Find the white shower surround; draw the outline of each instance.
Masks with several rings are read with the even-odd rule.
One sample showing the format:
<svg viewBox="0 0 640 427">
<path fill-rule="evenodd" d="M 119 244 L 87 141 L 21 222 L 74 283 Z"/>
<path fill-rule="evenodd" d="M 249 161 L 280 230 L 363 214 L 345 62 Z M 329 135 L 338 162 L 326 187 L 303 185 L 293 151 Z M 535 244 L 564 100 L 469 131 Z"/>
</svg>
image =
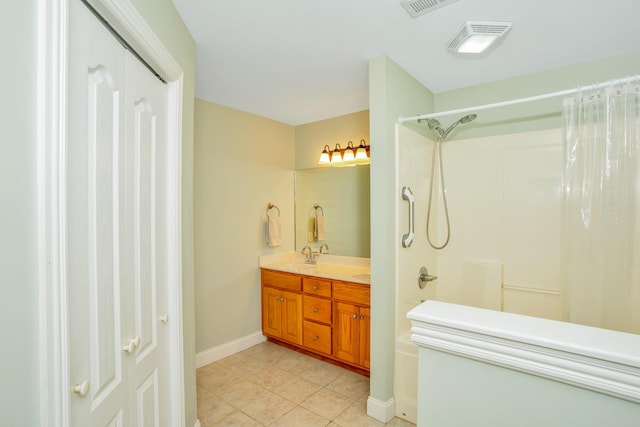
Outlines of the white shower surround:
<svg viewBox="0 0 640 427">
<path fill-rule="evenodd" d="M 555 129 L 468 139 L 455 139 L 455 132 L 443 145 L 444 171 L 451 226 L 451 241 L 445 249 L 438 251 L 431 249 L 426 242 L 426 213 L 433 141 L 402 125 L 397 125 L 396 145 L 398 162 L 397 193 L 398 208 L 396 213 L 398 242 L 396 248 L 398 271 L 396 281 L 396 353 L 394 383 L 396 415 L 416 422 L 416 405 L 413 380 L 417 375 L 417 349 L 409 340 L 410 324 L 405 314 L 423 300 L 431 299 L 480 307 L 557 320 L 562 318 L 562 280 L 560 236 L 562 213 L 561 177 L 562 165 L 562 130 Z M 411 186 L 415 197 L 415 241 L 410 248 L 401 248 L 400 237 L 408 228 L 408 209 L 399 192 L 403 186 Z M 444 239 L 445 221 L 442 206 L 434 202 L 432 209 L 432 233 L 437 244 Z M 439 278 L 420 290 L 417 283 L 418 269 L 423 265 Z M 456 129 L 458 136 L 464 131 Z"/>
</svg>

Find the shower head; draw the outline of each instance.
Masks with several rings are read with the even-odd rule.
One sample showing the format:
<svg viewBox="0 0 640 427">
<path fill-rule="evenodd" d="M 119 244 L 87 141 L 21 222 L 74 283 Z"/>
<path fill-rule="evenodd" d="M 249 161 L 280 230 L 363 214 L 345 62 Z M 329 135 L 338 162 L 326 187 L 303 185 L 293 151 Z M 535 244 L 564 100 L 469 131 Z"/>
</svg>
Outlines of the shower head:
<svg viewBox="0 0 640 427">
<path fill-rule="evenodd" d="M 439 121 L 435 119 L 431 118 L 432 119 L 428 119 L 427 122 L 428 127 L 430 130 L 439 129 L 441 126 Z"/>
<path fill-rule="evenodd" d="M 439 135 L 439 139 L 444 140 L 448 135 L 450 131 L 454 129 L 457 125 L 461 124 L 465 124 L 470 122 L 477 118 L 477 114 L 470 114 L 461 118 L 448 127 L 446 130 L 443 130 L 439 121 L 433 118 L 426 119 L 428 128 L 431 130 L 437 131 Z M 419 124 L 423 119 L 418 119 Z"/>
<path fill-rule="evenodd" d="M 468 123 L 476 119 L 477 118 L 477 114 L 470 114 L 463 117 L 458 121 L 463 124 Z"/>
<path fill-rule="evenodd" d="M 441 132 L 439 131 L 440 135 L 442 139 L 446 138 L 451 131 L 458 125 L 461 124 L 465 124 L 470 122 L 477 118 L 477 114 L 470 114 L 461 118 L 448 127 L 445 131 Z"/>
</svg>

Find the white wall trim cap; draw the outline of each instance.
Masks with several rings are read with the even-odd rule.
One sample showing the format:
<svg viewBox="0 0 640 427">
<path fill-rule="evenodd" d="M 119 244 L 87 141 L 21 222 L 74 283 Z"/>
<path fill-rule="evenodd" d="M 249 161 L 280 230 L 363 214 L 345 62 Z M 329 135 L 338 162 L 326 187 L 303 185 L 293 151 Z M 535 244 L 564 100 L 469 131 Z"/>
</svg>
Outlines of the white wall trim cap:
<svg viewBox="0 0 640 427">
<path fill-rule="evenodd" d="M 640 404 L 640 336 L 580 325 L 434 301 L 427 301 L 406 314 L 412 321 L 411 340 L 420 346 L 520 371 L 602 393 Z"/>
</svg>

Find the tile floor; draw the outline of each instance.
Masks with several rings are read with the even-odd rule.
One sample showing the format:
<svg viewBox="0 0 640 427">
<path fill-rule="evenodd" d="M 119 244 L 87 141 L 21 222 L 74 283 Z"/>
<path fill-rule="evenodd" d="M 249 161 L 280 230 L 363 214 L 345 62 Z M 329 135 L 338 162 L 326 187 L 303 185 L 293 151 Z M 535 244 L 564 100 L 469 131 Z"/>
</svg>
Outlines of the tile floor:
<svg viewBox="0 0 640 427">
<path fill-rule="evenodd" d="M 198 417 L 202 427 L 217 426 L 231 427 L 236 426 L 313 427 L 317 426 L 368 427 L 383 426 L 384 424 L 366 415 L 366 403 L 369 392 L 369 378 L 271 343 L 265 342 L 198 369 L 197 376 Z M 409 427 L 415 424 L 396 418 L 385 425 L 396 427 Z"/>
</svg>

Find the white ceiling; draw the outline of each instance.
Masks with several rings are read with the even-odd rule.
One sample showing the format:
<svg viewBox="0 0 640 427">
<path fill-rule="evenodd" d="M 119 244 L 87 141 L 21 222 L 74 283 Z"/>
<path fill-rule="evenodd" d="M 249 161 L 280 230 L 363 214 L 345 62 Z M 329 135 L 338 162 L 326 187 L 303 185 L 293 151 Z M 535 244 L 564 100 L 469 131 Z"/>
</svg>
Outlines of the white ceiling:
<svg viewBox="0 0 640 427">
<path fill-rule="evenodd" d="M 414 19 L 409 15 L 397 0 L 172 0 L 196 41 L 196 97 L 293 125 L 297 125 L 368 109 L 368 60 L 385 54 L 435 93 L 608 57 L 640 50 L 640 0 L 459 0 Z M 497 48 L 480 58 L 453 56 L 445 46 L 467 20 L 510 21 L 514 26 Z"/>
</svg>

